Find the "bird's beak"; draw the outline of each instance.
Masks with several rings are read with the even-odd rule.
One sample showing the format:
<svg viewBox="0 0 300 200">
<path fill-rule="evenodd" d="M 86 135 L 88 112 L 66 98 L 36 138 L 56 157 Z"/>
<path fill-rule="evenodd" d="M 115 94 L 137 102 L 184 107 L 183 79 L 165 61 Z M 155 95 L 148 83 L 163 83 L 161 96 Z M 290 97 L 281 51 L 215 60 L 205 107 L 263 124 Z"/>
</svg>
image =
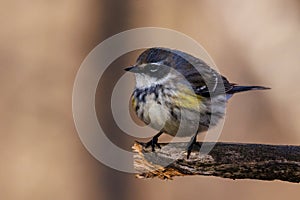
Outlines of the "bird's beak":
<svg viewBox="0 0 300 200">
<path fill-rule="evenodd" d="M 140 73 L 140 68 L 136 66 L 131 66 L 126 68 L 123 70 L 128 71 L 134 73 Z"/>
</svg>

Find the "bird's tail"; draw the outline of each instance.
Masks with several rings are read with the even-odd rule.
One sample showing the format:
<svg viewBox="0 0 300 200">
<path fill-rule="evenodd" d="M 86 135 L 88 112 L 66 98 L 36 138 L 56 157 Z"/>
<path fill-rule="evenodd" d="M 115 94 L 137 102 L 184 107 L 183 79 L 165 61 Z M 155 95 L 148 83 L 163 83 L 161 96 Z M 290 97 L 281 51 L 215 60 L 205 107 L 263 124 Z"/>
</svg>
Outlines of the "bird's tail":
<svg viewBox="0 0 300 200">
<path fill-rule="evenodd" d="M 246 91 L 255 90 L 262 90 L 271 89 L 271 88 L 260 86 L 242 86 L 234 85 L 232 89 L 227 92 L 228 94 L 232 94 Z"/>
</svg>

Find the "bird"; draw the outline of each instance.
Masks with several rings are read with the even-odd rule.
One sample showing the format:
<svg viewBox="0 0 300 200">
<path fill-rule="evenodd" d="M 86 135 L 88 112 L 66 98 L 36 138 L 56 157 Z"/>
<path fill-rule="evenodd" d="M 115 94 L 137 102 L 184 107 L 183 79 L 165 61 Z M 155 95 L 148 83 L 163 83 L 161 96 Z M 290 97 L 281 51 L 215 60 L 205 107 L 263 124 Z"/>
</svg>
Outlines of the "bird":
<svg viewBox="0 0 300 200">
<path fill-rule="evenodd" d="M 134 73 L 135 77 L 135 87 L 130 99 L 132 107 L 138 118 L 158 132 L 149 142 L 145 143 L 146 148 L 151 147 L 154 152 L 156 147 L 161 148 L 158 142 L 158 138 L 164 133 L 176 137 L 191 137 L 186 148 L 188 159 L 196 142 L 198 133 L 206 131 L 210 128 L 216 126 L 220 120 L 224 118 L 227 102 L 234 94 L 247 91 L 271 89 L 269 87 L 259 86 L 244 86 L 229 82 L 227 78 L 223 76 L 201 59 L 190 54 L 179 50 L 162 47 L 153 47 L 145 50 L 138 56 L 135 64 L 124 69 L 126 71 Z"/>
</svg>

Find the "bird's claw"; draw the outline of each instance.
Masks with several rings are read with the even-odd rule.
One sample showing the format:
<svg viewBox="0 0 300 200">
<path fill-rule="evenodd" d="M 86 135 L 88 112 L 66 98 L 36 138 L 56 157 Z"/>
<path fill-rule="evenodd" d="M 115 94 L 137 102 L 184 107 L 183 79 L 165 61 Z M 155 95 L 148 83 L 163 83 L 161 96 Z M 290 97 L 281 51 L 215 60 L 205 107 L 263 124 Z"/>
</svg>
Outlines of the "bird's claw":
<svg viewBox="0 0 300 200">
<path fill-rule="evenodd" d="M 196 135 L 193 137 L 192 138 L 187 147 L 187 159 L 189 159 L 191 153 L 194 146 L 194 145 L 198 145 L 198 143 L 196 141 L 196 136 L 198 135 Z"/>
<path fill-rule="evenodd" d="M 146 148 L 150 146 L 152 147 L 152 152 L 155 152 L 155 146 L 157 146 L 160 150 L 161 148 L 161 147 L 158 142 L 158 137 L 154 137 L 148 142 L 147 142 L 145 146 Z"/>
</svg>

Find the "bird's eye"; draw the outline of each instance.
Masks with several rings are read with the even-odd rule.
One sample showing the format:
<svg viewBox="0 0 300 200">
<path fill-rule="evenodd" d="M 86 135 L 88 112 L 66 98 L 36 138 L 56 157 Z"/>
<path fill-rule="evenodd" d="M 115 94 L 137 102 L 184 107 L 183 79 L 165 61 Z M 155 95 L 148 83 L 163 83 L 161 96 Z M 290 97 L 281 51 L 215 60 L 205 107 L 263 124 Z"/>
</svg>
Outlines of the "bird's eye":
<svg viewBox="0 0 300 200">
<path fill-rule="evenodd" d="M 158 71 L 159 67 L 158 65 L 148 65 L 147 67 L 147 71 L 152 72 L 150 73 L 154 73 Z"/>
<path fill-rule="evenodd" d="M 158 68 L 157 66 L 153 66 L 150 68 L 150 72 L 155 72 L 159 69 Z"/>
<path fill-rule="evenodd" d="M 158 63 L 152 63 L 150 64 L 149 64 L 145 66 L 143 71 L 144 71 L 143 73 L 151 77 L 156 77 L 154 78 L 158 79 L 165 77 L 168 74 L 170 70 L 169 67 L 166 66 L 162 64 Z"/>
</svg>

